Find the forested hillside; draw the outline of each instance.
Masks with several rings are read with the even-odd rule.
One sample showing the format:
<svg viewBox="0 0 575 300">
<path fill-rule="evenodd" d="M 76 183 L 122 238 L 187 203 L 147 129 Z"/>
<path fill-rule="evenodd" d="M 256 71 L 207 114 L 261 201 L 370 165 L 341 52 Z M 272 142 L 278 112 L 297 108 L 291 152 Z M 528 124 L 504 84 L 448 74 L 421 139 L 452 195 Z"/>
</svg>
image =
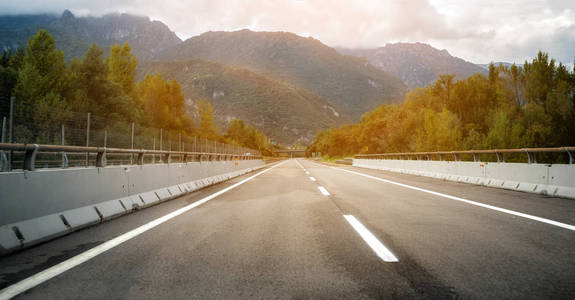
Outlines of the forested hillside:
<svg viewBox="0 0 575 300">
<path fill-rule="evenodd" d="M 69 65 L 65 62 L 63 50 L 57 50 L 54 38 L 46 30 L 40 30 L 29 42 L 24 50 L 3 52 L 0 62 L 0 116 L 8 116 L 7 105 L 11 97 L 16 98 L 14 114 L 15 121 L 14 132 L 15 141 L 52 144 L 61 142 L 60 125 L 67 120 L 74 120 L 73 116 L 91 113 L 98 122 L 93 122 L 94 129 L 108 129 L 118 131 L 118 126 L 128 128 L 122 124 L 136 123 L 141 127 L 148 128 L 156 133 L 163 129 L 164 136 L 196 136 L 222 142 L 237 144 L 246 147 L 252 147 L 264 153 L 271 154 L 272 148 L 267 137 L 251 126 L 242 126 L 229 133 L 223 133 L 215 126 L 212 105 L 204 99 L 196 99 L 197 118 L 194 120 L 186 110 L 181 87 L 178 81 L 165 79 L 160 73 L 148 74 L 140 81 L 136 81 L 137 58 L 132 53 L 129 44 L 112 46 L 107 57 L 97 44 L 93 44 L 81 58 L 74 58 Z M 81 129 L 82 124 L 69 124 L 68 130 Z"/>
<path fill-rule="evenodd" d="M 547 54 L 540 52 L 534 60 L 525 62 L 523 68 L 513 65 L 509 67 L 501 65 L 497 67 L 491 65 L 487 76 L 476 74 L 464 80 L 455 81 L 455 75 L 443 75 L 433 86 L 414 90 L 407 95 L 403 104 L 383 105 L 373 111 L 366 113 L 358 124 L 344 126 L 320 132 L 308 150 L 334 156 L 352 155 L 358 153 L 382 153 L 471 149 L 496 149 L 530 147 L 575 146 L 575 72 L 549 58 Z"/>
<path fill-rule="evenodd" d="M 312 38 L 304 38 L 292 33 L 282 32 L 254 32 L 247 30 L 232 32 L 209 32 L 191 38 L 178 45 L 167 50 L 156 58 L 164 60 L 182 60 L 197 58 L 249 69 L 253 71 L 313 92 L 325 99 L 342 115 L 346 115 L 356 120 L 365 112 L 374 108 L 383 103 L 390 103 L 401 100 L 407 87 L 396 77 L 367 64 L 359 58 L 342 56 L 334 49 Z"/>
<path fill-rule="evenodd" d="M 226 126 L 229 121 L 236 118 L 242 119 L 252 124 L 267 135 L 284 144 L 310 144 L 318 130 L 342 124 L 350 120 L 340 114 L 323 99 L 309 91 L 280 82 L 248 70 L 200 60 L 191 60 L 173 62 L 148 62 L 140 64 L 139 70 L 140 78 L 147 74 L 162 73 L 166 78 L 177 80 L 182 86 L 182 91 L 189 99 L 188 107 L 191 114 L 195 111 L 192 99 L 209 99 L 213 106 L 216 118 L 222 126 Z"/>
</svg>

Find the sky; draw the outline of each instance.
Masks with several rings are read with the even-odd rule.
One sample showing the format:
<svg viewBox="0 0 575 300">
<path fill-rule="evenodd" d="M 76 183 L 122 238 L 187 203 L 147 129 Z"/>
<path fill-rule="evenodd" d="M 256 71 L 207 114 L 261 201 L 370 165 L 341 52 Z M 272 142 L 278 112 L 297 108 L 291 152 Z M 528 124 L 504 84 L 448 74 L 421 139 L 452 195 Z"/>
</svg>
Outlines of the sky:
<svg viewBox="0 0 575 300">
<path fill-rule="evenodd" d="M 501 61 L 522 63 L 527 59 L 533 58 L 539 50 L 545 51 L 558 61 L 572 65 L 575 57 L 575 0 L 343 0 L 121 0 L 0 0 L 0 14 L 43 13 L 61 13 L 65 9 L 69 9 L 76 15 L 99 15 L 115 12 L 143 15 L 164 22 L 182 39 L 210 31 L 249 29 L 257 31 L 290 31 L 302 36 L 311 36 L 330 46 L 357 48 L 370 48 L 383 46 L 387 43 L 402 42 L 419 42 L 428 43 L 437 48 L 448 50 L 451 54 L 475 63 L 484 63 Z"/>
</svg>

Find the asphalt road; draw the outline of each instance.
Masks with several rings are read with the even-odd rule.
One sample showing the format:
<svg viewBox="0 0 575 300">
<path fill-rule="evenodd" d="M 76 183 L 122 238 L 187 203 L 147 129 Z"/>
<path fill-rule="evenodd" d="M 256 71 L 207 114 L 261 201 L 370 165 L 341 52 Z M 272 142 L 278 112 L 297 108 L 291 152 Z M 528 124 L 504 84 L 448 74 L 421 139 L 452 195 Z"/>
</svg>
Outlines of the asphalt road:
<svg viewBox="0 0 575 300">
<path fill-rule="evenodd" d="M 343 166 L 336 167 L 302 159 L 286 161 L 261 174 L 250 174 L 99 225 L 0 259 L 0 288 L 14 287 L 44 276 L 41 283 L 31 283 L 32 288 L 20 294 L 17 299 L 91 299 L 274 298 L 499 298 L 575 298 L 575 231 L 568 226 L 575 224 L 575 201 L 401 174 Z M 174 216 L 138 235 L 131 236 L 68 270 L 53 274 L 45 270 L 72 263 L 77 258 L 109 244 L 104 242 L 126 237 L 127 232 L 179 210 L 181 214 Z M 212 199 L 205 198 L 225 189 L 230 189 Z"/>
</svg>

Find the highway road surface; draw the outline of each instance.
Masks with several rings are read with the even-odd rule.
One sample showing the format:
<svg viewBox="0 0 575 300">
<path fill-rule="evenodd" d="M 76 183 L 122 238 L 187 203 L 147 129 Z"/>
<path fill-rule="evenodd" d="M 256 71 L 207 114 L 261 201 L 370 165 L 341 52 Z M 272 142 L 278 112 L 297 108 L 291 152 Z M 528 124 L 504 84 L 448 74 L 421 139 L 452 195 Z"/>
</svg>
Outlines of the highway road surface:
<svg viewBox="0 0 575 300">
<path fill-rule="evenodd" d="M 120 299 L 337 298 L 359 299 L 377 298 L 452 298 L 475 299 L 575 298 L 575 200 L 570 200 L 346 166 L 329 165 L 303 159 L 291 159 L 159 205 L 95 226 L 0 259 L 0 299 L 13 297 L 24 299 Z"/>
</svg>

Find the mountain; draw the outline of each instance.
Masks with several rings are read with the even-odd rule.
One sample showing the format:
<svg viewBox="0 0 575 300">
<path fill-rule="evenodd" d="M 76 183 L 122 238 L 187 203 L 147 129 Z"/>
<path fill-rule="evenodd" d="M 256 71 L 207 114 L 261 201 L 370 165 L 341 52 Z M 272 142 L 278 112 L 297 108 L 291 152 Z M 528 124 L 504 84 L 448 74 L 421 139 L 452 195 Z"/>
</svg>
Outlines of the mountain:
<svg viewBox="0 0 575 300">
<path fill-rule="evenodd" d="M 132 48 L 132 52 L 140 59 L 149 59 L 158 53 L 182 42 L 165 24 L 158 21 L 152 21 L 147 17 L 136 16 L 127 14 L 110 14 L 99 17 L 76 17 L 67 9 L 60 17 L 53 15 L 34 15 L 0 16 L 0 50 L 15 49 L 25 46 L 30 38 L 40 29 L 46 29 L 53 35 L 59 48 L 63 50 L 68 61 L 73 57 L 82 57 L 92 43 L 96 43 L 106 51 L 114 44 L 128 42 Z"/>
<path fill-rule="evenodd" d="M 456 79 L 462 79 L 470 76 L 475 73 L 481 73 L 486 74 L 486 70 L 479 66 L 449 54 L 447 50 L 439 50 L 427 44 L 421 43 L 396 43 L 392 44 L 387 44 L 383 47 L 371 49 L 353 49 L 339 48 L 337 49 L 341 54 L 364 58 L 372 65 L 380 69 L 388 72 L 398 77 L 411 89 L 420 87 L 424 87 L 435 82 L 441 74 L 456 74 Z"/>
<path fill-rule="evenodd" d="M 317 131 L 351 121 L 343 116 L 334 108 L 322 98 L 311 92 L 267 77 L 248 70 L 195 59 L 186 61 L 160 61 L 140 63 L 137 69 L 139 80 L 147 74 L 161 73 L 166 78 L 178 80 L 182 86 L 182 90 L 185 96 L 188 109 L 192 114 L 194 105 L 192 99 L 206 99 L 211 102 L 214 108 L 214 115 L 221 125 L 234 118 L 243 119 L 280 143 L 287 144 L 299 143 L 306 144 L 312 141 Z"/>
<path fill-rule="evenodd" d="M 209 32 L 191 38 L 159 54 L 156 58 L 163 60 L 182 60 L 196 58 L 244 68 L 313 92 L 327 100 L 334 108 L 344 115 L 348 116 L 357 121 L 362 114 L 382 104 L 401 100 L 407 87 L 396 77 L 369 65 L 360 59 L 341 55 L 334 49 L 313 38 L 304 38 L 291 33 L 281 32 L 254 32 L 247 29 L 233 32 Z"/>
</svg>

